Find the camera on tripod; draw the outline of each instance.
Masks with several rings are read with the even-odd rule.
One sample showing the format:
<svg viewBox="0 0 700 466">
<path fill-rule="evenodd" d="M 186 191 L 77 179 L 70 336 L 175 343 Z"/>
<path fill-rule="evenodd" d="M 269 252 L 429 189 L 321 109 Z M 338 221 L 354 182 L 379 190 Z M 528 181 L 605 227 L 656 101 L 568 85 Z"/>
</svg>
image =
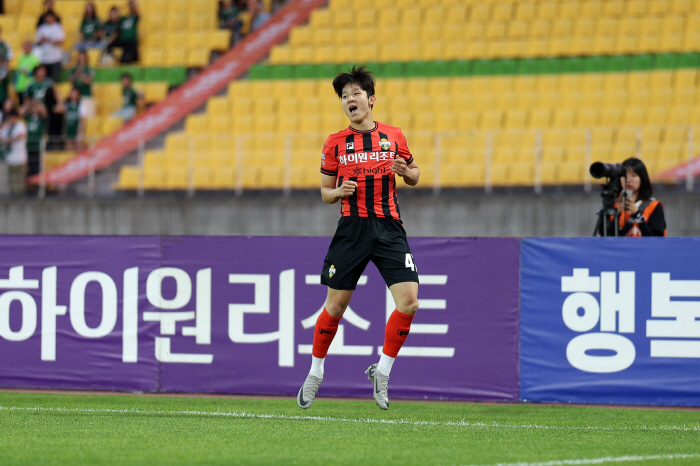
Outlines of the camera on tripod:
<svg viewBox="0 0 700 466">
<path fill-rule="evenodd" d="M 602 208 L 598 212 L 598 220 L 593 235 L 607 236 L 609 217 L 613 217 L 615 236 L 618 236 L 618 227 L 619 213 L 615 205 L 621 189 L 620 179 L 626 172 L 625 168 L 620 164 L 612 164 L 599 162 L 595 162 L 590 166 L 589 173 L 595 178 L 607 178 L 606 183 L 601 185 Z"/>
</svg>

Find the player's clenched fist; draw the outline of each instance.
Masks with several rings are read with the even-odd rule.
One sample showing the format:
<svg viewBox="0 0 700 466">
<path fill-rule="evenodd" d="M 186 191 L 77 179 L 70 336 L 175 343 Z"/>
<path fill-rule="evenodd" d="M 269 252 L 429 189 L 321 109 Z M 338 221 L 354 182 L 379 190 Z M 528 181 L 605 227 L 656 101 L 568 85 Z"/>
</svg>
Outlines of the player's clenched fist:
<svg viewBox="0 0 700 466">
<path fill-rule="evenodd" d="M 402 177 L 407 173 L 409 169 L 407 164 L 405 160 L 401 158 L 396 158 L 398 159 L 395 159 L 390 168 L 397 175 Z"/>
<path fill-rule="evenodd" d="M 354 194 L 356 190 L 357 186 L 357 182 L 349 180 L 344 180 L 342 185 L 337 188 L 337 195 L 342 198 L 350 196 Z"/>
</svg>

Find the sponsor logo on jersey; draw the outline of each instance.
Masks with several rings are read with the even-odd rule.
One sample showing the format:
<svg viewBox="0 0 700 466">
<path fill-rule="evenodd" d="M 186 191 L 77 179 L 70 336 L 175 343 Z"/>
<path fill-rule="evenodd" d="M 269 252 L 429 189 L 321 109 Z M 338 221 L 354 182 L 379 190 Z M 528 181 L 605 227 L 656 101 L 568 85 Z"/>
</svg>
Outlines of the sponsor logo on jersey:
<svg viewBox="0 0 700 466">
<path fill-rule="evenodd" d="M 396 152 L 382 151 L 380 152 L 362 152 L 346 154 L 338 157 L 338 162 L 341 164 L 346 165 L 350 163 L 363 163 L 375 161 L 390 161 L 396 159 Z"/>
<path fill-rule="evenodd" d="M 331 265 L 329 269 L 329 278 L 332 278 L 335 273 L 336 273 L 336 269 L 335 269 L 334 265 Z"/>
<path fill-rule="evenodd" d="M 349 142 L 347 143 L 346 144 L 346 150 L 354 150 L 354 142 Z"/>
<path fill-rule="evenodd" d="M 387 151 L 391 146 L 391 142 L 387 140 L 389 139 L 383 138 L 382 138 L 379 143 L 379 147 L 380 146 L 382 150 Z"/>
</svg>

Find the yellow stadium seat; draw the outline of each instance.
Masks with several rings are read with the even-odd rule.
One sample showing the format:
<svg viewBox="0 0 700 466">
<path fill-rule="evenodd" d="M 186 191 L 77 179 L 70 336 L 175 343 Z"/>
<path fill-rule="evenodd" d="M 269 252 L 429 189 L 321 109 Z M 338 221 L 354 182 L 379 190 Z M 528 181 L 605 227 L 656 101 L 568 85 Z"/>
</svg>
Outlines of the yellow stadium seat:
<svg viewBox="0 0 700 466">
<path fill-rule="evenodd" d="M 118 189 L 137 189 L 139 181 L 139 171 L 138 167 L 134 166 L 122 166 L 119 172 Z"/>
<path fill-rule="evenodd" d="M 209 122 L 209 116 L 206 114 L 191 114 L 186 118 L 185 125 L 185 130 L 188 135 L 197 135 L 204 134 L 208 132 Z"/>
<path fill-rule="evenodd" d="M 162 66 L 166 62 L 165 53 L 164 49 L 160 48 L 146 48 L 141 55 L 141 62 L 143 66 L 151 67 Z"/>
<path fill-rule="evenodd" d="M 534 19 L 535 15 L 536 5 L 532 2 L 525 1 L 523 2 L 517 2 L 515 9 L 515 18 L 519 20 L 524 20 L 528 21 Z"/>
<path fill-rule="evenodd" d="M 193 179 L 193 187 L 196 189 L 213 189 L 213 182 L 214 174 L 215 170 L 210 167 L 206 166 L 198 166 L 194 168 Z"/>
<path fill-rule="evenodd" d="M 149 190 L 156 189 L 162 189 L 164 184 L 165 178 L 165 170 L 160 167 L 144 167 L 144 188 Z"/>
<path fill-rule="evenodd" d="M 163 188 L 167 189 L 178 190 L 182 190 L 188 188 L 189 182 L 188 169 L 183 167 L 168 167 L 165 171 L 165 179 L 163 184 Z"/>
</svg>

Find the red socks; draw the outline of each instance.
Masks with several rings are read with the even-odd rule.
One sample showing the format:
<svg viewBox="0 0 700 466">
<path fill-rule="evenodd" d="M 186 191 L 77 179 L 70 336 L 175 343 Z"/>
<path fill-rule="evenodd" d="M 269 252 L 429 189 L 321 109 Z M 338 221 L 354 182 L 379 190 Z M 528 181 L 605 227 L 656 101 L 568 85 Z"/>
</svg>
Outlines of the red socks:
<svg viewBox="0 0 700 466">
<path fill-rule="evenodd" d="M 409 333 L 412 320 L 414 316 L 402 313 L 397 310 L 394 310 L 389 319 L 386 325 L 385 332 L 385 338 L 383 350 L 383 353 L 391 357 L 395 358 L 406 339 Z"/>
<path fill-rule="evenodd" d="M 337 331 L 338 325 L 341 318 L 332 317 L 325 308 L 324 308 L 318 318 L 316 323 L 312 349 L 312 355 L 317 358 L 325 358 L 327 354 L 330 345 Z"/>
</svg>

